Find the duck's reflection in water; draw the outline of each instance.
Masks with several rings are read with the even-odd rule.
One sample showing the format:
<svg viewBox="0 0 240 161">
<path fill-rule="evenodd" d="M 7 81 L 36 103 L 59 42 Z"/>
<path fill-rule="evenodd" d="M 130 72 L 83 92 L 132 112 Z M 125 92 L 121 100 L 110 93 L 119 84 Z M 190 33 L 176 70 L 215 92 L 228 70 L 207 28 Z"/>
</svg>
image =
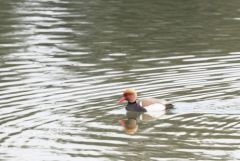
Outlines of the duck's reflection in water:
<svg viewBox="0 0 240 161">
<path fill-rule="evenodd" d="M 140 122 L 144 122 L 156 120 L 158 118 L 159 118 L 159 114 L 158 117 L 153 115 L 149 114 L 150 113 L 138 112 L 133 111 L 129 111 L 126 113 L 126 117 L 127 118 L 118 120 L 120 124 L 124 129 L 124 131 L 128 134 L 134 134 L 138 131 L 139 123 Z M 165 114 L 165 112 L 164 110 L 161 114 L 161 116 Z"/>
<path fill-rule="evenodd" d="M 134 112 L 130 111 L 126 113 L 126 119 L 123 119 L 119 120 L 119 122 L 124 129 L 127 134 L 133 134 L 137 132 L 138 128 L 138 124 L 140 120 L 140 118 L 142 114 L 141 112 Z"/>
</svg>

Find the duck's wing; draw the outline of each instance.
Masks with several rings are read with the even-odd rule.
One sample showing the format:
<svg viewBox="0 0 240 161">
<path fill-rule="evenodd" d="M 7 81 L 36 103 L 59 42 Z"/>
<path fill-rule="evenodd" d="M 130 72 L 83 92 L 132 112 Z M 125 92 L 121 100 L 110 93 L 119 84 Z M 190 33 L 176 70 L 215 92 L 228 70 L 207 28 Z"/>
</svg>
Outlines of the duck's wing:
<svg viewBox="0 0 240 161">
<path fill-rule="evenodd" d="M 166 108 L 166 109 L 171 108 L 173 108 L 173 105 L 169 102 L 164 99 L 149 98 L 144 98 L 140 99 L 140 105 L 141 103 L 142 107 L 146 107 L 151 105 L 154 104 L 159 103 L 167 107 Z"/>
</svg>

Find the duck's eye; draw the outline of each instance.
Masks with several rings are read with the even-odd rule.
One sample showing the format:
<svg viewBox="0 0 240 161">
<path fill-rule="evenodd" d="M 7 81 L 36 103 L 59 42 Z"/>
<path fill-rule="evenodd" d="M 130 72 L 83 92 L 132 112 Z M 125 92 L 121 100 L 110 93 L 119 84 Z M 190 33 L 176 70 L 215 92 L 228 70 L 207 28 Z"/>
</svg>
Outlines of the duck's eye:
<svg viewBox="0 0 240 161">
<path fill-rule="evenodd" d="M 123 95 L 125 96 L 123 97 L 128 97 L 132 95 L 133 94 L 127 93 Z"/>
</svg>

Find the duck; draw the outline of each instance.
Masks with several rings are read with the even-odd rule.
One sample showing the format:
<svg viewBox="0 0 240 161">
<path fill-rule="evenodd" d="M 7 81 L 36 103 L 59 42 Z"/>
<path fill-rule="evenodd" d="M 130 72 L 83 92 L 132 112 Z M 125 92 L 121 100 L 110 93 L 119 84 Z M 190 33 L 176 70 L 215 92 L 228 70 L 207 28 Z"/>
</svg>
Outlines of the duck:
<svg viewBox="0 0 240 161">
<path fill-rule="evenodd" d="M 174 107 L 173 104 L 164 99 L 149 98 L 145 98 L 139 99 L 137 97 L 138 95 L 136 90 L 132 88 L 128 88 L 124 90 L 122 96 L 118 101 L 118 103 L 122 103 L 126 101 L 127 101 L 127 104 L 125 108 L 128 111 L 138 112 L 147 113 L 155 113 L 160 111 L 165 112 L 166 110 L 171 109 Z"/>
</svg>

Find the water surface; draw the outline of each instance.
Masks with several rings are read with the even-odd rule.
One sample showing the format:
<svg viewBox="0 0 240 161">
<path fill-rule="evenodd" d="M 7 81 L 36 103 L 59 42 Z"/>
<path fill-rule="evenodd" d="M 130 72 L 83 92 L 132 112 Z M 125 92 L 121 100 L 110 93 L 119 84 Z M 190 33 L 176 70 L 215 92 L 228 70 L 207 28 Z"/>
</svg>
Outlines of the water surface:
<svg viewBox="0 0 240 161">
<path fill-rule="evenodd" d="M 222 0 L 214 1 L 207 0 L 183 1 L 174 0 L 170 1 L 140 0 L 127 1 L 99 0 L 84 1 L 72 0 L 9 0 L 0 2 L 0 146 L 0 160 L 43 160 L 47 161 L 60 160 L 167 160 L 240 160 L 240 102 L 239 97 L 240 81 L 240 1 L 234 0 L 227 1 Z M 133 87 L 137 89 L 141 97 L 147 97 L 166 98 L 175 104 L 175 109 L 158 119 L 150 122 L 139 122 L 138 131 L 133 135 L 127 135 L 117 120 L 125 117 L 123 106 L 116 103 L 123 89 Z"/>
</svg>

